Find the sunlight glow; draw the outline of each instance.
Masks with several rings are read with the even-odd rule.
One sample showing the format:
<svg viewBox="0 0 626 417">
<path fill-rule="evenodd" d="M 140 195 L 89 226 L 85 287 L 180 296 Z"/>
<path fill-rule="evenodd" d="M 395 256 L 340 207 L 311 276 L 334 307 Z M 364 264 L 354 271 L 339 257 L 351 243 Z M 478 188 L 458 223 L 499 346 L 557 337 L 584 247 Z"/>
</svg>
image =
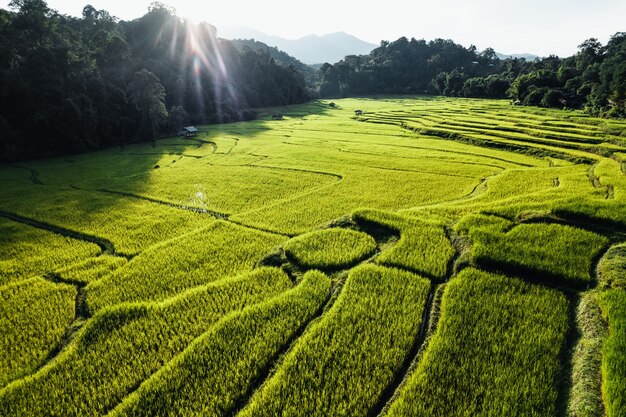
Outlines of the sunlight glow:
<svg viewBox="0 0 626 417">
<path fill-rule="evenodd" d="M 171 53 L 174 57 L 180 52 L 177 48 L 181 45 L 177 37 L 179 32 L 184 33 L 182 62 L 192 62 L 190 77 L 193 83 L 200 108 L 203 108 L 211 104 L 206 102 L 204 95 L 203 77 L 212 77 L 213 93 L 213 104 L 220 106 L 225 92 L 235 110 L 239 110 L 239 101 L 234 88 L 229 79 L 229 75 L 221 53 L 215 30 L 211 25 L 204 23 L 199 24 L 186 20 L 184 24 L 184 30 L 174 30 Z M 222 108 L 217 107 L 217 114 L 221 115 Z"/>
<path fill-rule="evenodd" d="M 267 34 L 293 39 L 312 34 L 321 35 L 334 32 L 344 31 L 377 45 L 382 40 L 394 40 L 401 36 L 429 39 L 448 38 L 467 46 L 474 43 L 480 50 L 490 46 L 502 53 L 534 53 L 540 55 L 558 54 L 564 56 L 574 53 L 578 44 L 591 37 L 598 37 L 604 44 L 612 34 L 624 30 L 623 18 L 626 14 L 626 2 L 622 0 L 528 0 L 523 2 L 502 0 L 478 0 L 469 2 L 464 0 L 389 0 L 374 6 L 363 1 L 347 0 L 339 2 L 334 0 L 318 0 L 304 5 L 285 0 L 218 2 L 200 2 L 189 0 L 162 0 L 176 9 L 178 15 L 194 22 L 207 21 L 219 29 L 236 26 L 253 28 Z M 83 6 L 88 3 L 98 9 L 103 9 L 122 19 L 135 19 L 146 13 L 152 0 L 129 1 L 125 0 L 47 0 L 48 4 L 62 13 L 80 16 Z M 0 0 L 0 7 L 7 7 L 10 0 Z"/>
</svg>

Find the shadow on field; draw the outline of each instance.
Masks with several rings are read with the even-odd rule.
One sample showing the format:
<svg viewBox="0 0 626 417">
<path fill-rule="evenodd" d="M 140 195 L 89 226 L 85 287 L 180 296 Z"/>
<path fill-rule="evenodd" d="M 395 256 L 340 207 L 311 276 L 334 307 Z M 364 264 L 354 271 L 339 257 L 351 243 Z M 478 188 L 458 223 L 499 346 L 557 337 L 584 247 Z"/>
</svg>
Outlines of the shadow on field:
<svg viewBox="0 0 626 417">
<path fill-rule="evenodd" d="M 325 114 L 334 111 L 325 102 L 315 101 L 307 104 L 258 109 L 258 120 L 224 124 L 198 126 L 199 134 L 193 138 L 166 137 L 152 142 L 135 143 L 85 154 L 66 156 L 49 159 L 19 162 L 18 166 L 0 165 L 0 181 L 4 184 L 0 194 L 0 209 L 39 221 L 64 225 L 74 223 L 73 219 L 109 218 L 115 222 L 117 213 L 128 213 L 124 217 L 133 217 L 131 206 L 127 202 L 135 198 L 157 205 L 169 196 L 166 190 L 160 189 L 160 184 L 168 184 L 165 188 L 180 189 L 176 171 L 168 171 L 182 165 L 198 185 L 202 189 L 203 184 L 212 185 L 210 162 L 227 154 L 238 154 L 234 142 L 253 140 L 263 133 L 308 116 Z M 187 205 L 165 203 L 176 208 L 198 212 L 192 201 Z M 284 120 L 271 120 L 276 113 L 284 116 Z M 210 209 L 202 212 L 216 217 Z M 211 201 L 210 191 L 205 200 Z"/>
<path fill-rule="evenodd" d="M 315 101 L 307 104 L 258 109 L 258 116 L 256 120 L 212 125 L 198 125 L 199 133 L 195 138 L 177 138 L 171 137 L 158 140 L 151 144 L 134 144 L 118 150 L 116 157 L 107 164 L 110 171 L 111 184 L 102 184 L 99 188 L 111 188 L 115 189 L 115 185 L 123 185 L 124 191 L 131 194 L 140 194 L 148 188 L 152 176 L 160 170 L 175 167 L 177 163 L 185 159 L 185 164 L 191 168 L 197 163 L 204 166 L 215 157 L 226 154 L 236 154 L 236 143 L 227 145 L 218 143 L 219 138 L 229 138 L 235 141 L 253 140 L 262 134 L 276 128 L 280 128 L 294 119 L 301 119 L 307 116 L 323 114 L 333 110 L 323 103 Z M 279 114 L 283 116 L 284 120 L 272 120 L 273 116 Z M 209 183 L 213 180 L 208 176 L 201 181 Z"/>
</svg>

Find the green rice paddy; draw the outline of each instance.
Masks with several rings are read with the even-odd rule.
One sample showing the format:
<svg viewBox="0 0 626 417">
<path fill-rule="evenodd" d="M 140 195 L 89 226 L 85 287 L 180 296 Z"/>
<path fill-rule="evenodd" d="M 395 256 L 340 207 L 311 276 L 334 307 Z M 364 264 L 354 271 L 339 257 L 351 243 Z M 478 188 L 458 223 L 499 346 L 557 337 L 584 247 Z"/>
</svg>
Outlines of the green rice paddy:
<svg viewBox="0 0 626 417">
<path fill-rule="evenodd" d="M 200 127 L 197 138 L 169 138 L 92 153 L 0 167 L 0 360 L 0 416 L 124 416 L 128 415 L 283 416 L 626 416 L 626 381 L 624 339 L 626 272 L 626 136 L 626 122 L 592 118 L 582 112 L 523 108 L 504 101 L 407 97 L 339 99 L 333 109 L 324 101 L 261 111 L 257 121 Z M 285 114 L 284 120 L 270 120 L 274 112 Z"/>
</svg>

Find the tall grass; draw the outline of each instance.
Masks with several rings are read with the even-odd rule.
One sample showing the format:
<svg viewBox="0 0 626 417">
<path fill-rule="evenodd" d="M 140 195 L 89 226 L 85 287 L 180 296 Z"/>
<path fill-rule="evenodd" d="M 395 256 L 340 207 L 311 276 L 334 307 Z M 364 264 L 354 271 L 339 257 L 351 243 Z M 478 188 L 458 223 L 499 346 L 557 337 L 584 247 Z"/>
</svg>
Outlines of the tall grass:
<svg viewBox="0 0 626 417">
<path fill-rule="evenodd" d="M 498 415 L 554 417 L 556 410 L 557 391 L 556 384 L 561 368 L 559 357 L 567 331 L 567 301 L 561 293 L 519 280 L 467 268 L 448 283 L 442 299 L 441 314 L 437 330 L 419 364 L 388 412 L 388 416 L 494 416 Z"/>
<path fill-rule="evenodd" d="M 602 224 L 615 238 L 626 226 L 625 122 L 595 118 L 578 111 L 520 108 L 502 100 L 389 97 L 340 100 L 332 111 L 324 101 L 264 111 L 289 114 L 282 122 L 255 121 L 203 127 L 199 140 L 166 139 L 97 152 L 0 167 L 0 210 L 92 237 L 117 253 L 100 256 L 98 246 L 0 219 L 0 286 L 7 296 L 1 346 L 6 375 L 17 369 L 0 394 L 0 415 L 101 415 L 115 408 L 131 391 L 145 392 L 156 411 L 138 399 L 142 413 L 222 412 L 250 395 L 251 375 L 264 374 L 306 312 L 269 319 L 278 305 L 313 305 L 299 296 L 280 296 L 294 286 L 281 271 L 262 269 L 243 279 L 263 257 L 289 240 L 260 229 L 292 236 L 306 234 L 356 210 L 354 218 L 369 234 L 386 229 L 400 240 L 380 235 L 380 250 L 373 264 L 355 269 L 344 288 L 334 288 L 338 301 L 297 340 L 272 378 L 256 393 L 244 415 L 368 415 L 388 399 L 418 333 L 428 281 L 397 268 L 437 281 L 447 278 L 455 252 L 451 241 L 456 233 L 470 237 L 452 243 L 474 242 L 474 250 L 456 266 L 471 263 L 521 277 L 521 281 L 476 271 L 466 273 L 447 293 L 446 319 L 417 365 L 416 395 L 401 396 L 409 411 L 432 415 L 550 415 L 555 389 L 556 352 L 563 344 L 563 295 L 528 281 L 579 289 L 592 285 L 593 264 L 608 241 L 589 231 Z M 363 246 L 348 239 L 318 248 L 314 239 L 294 252 L 312 269 L 340 263 L 342 269 L 370 254 L 371 240 L 361 235 Z M 598 337 L 581 326 L 581 340 L 574 353 L 572 398 L 576 413 L 594 409 L 587 364 L 597 365 Z M 604 360 L 604 399 L 619 416 L 621 338 L 619 303 L 601 303 L 612 329 Z M 616 245 L 600 263 L 601 291 L 623 289 L 622 245 Z M 520 223 L 532 213 L 557 216 L 584 227 Z M 74 301 L 88 318 L 82 330 L 66 332 Z M 75 289 L 30 278 L 52 272 L 84 289 L 77 298 Z M 366 111 L 355 119 L 354 109 Z"/>
<path fill-rule="evenodd" d="M 473 230 L 484 230 L 504 233 L 514 225 L 514 223 L 504 218 L 492 215 L 479 213 L 480 214 L 469 214 L 460 219 L 454 226 L 456 232 L 463 235 L 471 235 Z"/>
<path fill-rule="evenodd" d="M 103 278 L 110 274 L 117 269 L 128 263 L 126 258 L 105 254 L 98 257 L 88 259 L 56 270 L 55 273 L 65 280 L 85 285 Z"/>
<path fill-rule="evenodd" d="M 0 193 L 0 209 L 49 224 L 85 234 L 106 239 L 113 243 L 117 254 L 133 256 L 155 244 L 195 230 L 204 226 L 212 217 L 138 199 L 89 190 L 75 189 L 68 186 L 58 186 L 50 185 L 45 187 L 25 188 L 16 193 L 13 198 L 4 198 Z"/>
<path fill-rule="evenodd" d="M 477 264 L 493 266 L 515 273 L 529 275 L 536 274 L 546 279 L 575 286 L 582 287 L 590 284 L 592 280 L 590 272 L 594 259 L 609 242 L 607 238 L 585 230 L 570 226 L 555 224 L 522 224 L 505 233 L 493 232 L 486 230 L 474 230 L 471 235 L 475 243 L 470 254 Z"/>
<path fill-rule="evenodd" d="M 626 244 L 619 244 L 610 248 L 601 260 L 599 264 L 599 269 L 602 287 L 610 288 L 626 290 Z"/>
<path fill-rule="evenodd" d="M 229 313 L 266 300 L 292 287 L 291 281 L 282 271 L 275 269 L 261 269 L 249 275 L 221 281 L 196 289 L 163 303 L 124 304 L 101 311 L 89 321 L 77 336 L 75 341 L 55 360 L 33 375 L 15 382 L 0 392 L 0 415 L 7 416 L 61 415 L 66 416 L 98 416 L 106 414 L 141 383 L 179 354 L 191 343 Z"/>
<path fill-rule="evenodd" d="M 65 265 L 83 260 L 85 258 L 98 255 L 101 251 L 97 245 L 65 237 L 49 232 L 8 220 L 0 217 L 0 286 L 39 275 L 43 275 Z"/>
<path fill-rule="evenodd" d="M 376 210 L 359 210 L 353 213 L 353 218 L 358 222 L 365 224 L 378 224 L 396 231 L 400 236 L 400 240 L 391 248 L 383 252 L 377 257 L 376 262 L 382 265 L 409 269 L 436 279 L 442 279 L 446 276 L 448 264 L 454 255 L 455 251 L 442 226 L 438 224 L 434 224 L 413 218 Z"/>
<path fill-rule="evenodd" d="M 602 388 L 607 417 L 621 417 L 626 415 L 626 356 L 623 352 L 626 352 L 626 292 L 617 290 L 610 290 L 603 293 L 600 299 L 604 317 L 609 323 L 609 335 L 604 344 L 602 352 L 602 373 L 603 381 Z"/>
<path fill-rule="evenodd" d="M 210 330 L 195 340 L 186 350 L 144 383 L 112 412 L 109 416 L 172 416 L 176 415 L 195 416 L 217 416 L 228 415 L 249 390 L 256 379 L 271 366 L 271 361 L 286 345 L 292 336 L 320 309 L 330 292 L 330 279 L 320 272 L 312 271 L 305 274 L 302 282 L 295 288 L 267 301 L 230 314 L 221 320 Z"/>
<path fill-rule="evenodd" d="M 452 176 L 447 174 L 445 167 L 439 161 L 431 162 L 433 172 L 422 172 L 418 170 L 389 169 L 363 166 L 358 161 L 348 164 L 340 162 L 342 154 L 331 148 L 332 154 L 328 157 L 339 160 L 330 164 L 323 161 L 317 163 L 299 162 L 301 157 L 296 155 L 286 161 L 277 160 L 282 166 L 312 169 L 332 169 L 332 172 L 343 176 L 343 180 L 311 193 L 305 193 L 259 209 L 234 215 L 232 219 L 241 223 L 289 234 L 299 234 L 307 232 L 316 227 L 325 224 L 354 210 L 364 207 L 391 211 L 429 204 L 439 203 L 451 198 L 458 198 L 470 192 L 474 185 L 476 179 L 468 176 Z M 307 149 L 306 141 L 300 139 L 304 144 L 304 158 L 310 157 L 312 152 L 320 152 L 313 157 L 323 157 L 326 151 L 315 149 Z"/>
<path fill-rule="evenodd" d="M 430 285 L 427 280 L 406 272 L 373 265 L 362 265 L 350 272 L 341 294 L 331 309 L 313 327 L 309 329 L 288 354 L 274 376 L 263 385 L 239 416 L 274 416 L 279 415 L 302 416 L 367 416 L 401 367 L 418 334 Z"/>
<path fill-rule="evenodd" d="M 601 417 L 605 416 L 601 390 L 602 380 L 601 372 L 602 356 L 602 346 L 607 334 L 607 329 L 602 317 L 602 313 L 597 301 L 597 295 L 593 292 L 585 292 L 580 298 L 576 313 L 576 327 L 580 333 L 577 343 L 573 348 L 572 355 L 571 388 L 569 394 L 567 417 Z"/>
<path fill-rule="evenodd" d="M 605 199 L 606 191 L 601 191 L 602 196 L 591 197 L 587 196 L 583 196 L 579 198 L 572 198 L 561 203 L 555 205 L 552 211 L 557 215 L 565 218 L 584 221 L 618 228 L 622 230 L 626 228 L 626 219 L 623 214 L 626 210 L 626 200 Z"/>
<path fill-rule="evenodd" d="M 205 228 L 154 247 L 138 256 L 102 280 L 94 282 L 86 287 L 88 307 L 94 312 L 105 307 L 125 302 L 150 301 L 160 301 L 176 295 L 188 289 L 220 279 L 250 271 L 258 260 L 275 246 L 284 241 L 284 238 L 230 224 L 222 221 L 215 221 Z"/>
<path fill-rule="evenodd" d="M 0 339 L 0 388 L 11 381 L 29 374 L 45 363 L 47 357 L 58 347 L 65 332 L 74 319 L 74 300 L 76 296 L 76 289 L 69 285 L 55 284 L 41 278 L 37 277 L 0 287 L 0 328 L 2 332 Z"/>
<path fill-rule="evenodd" d="M 372 237 L 364 233 L 351 230 L 334 228 L 321 230 L 302 235 L 288 241 L 284 247 L 286 255 L 300 265 L 309 268 L 333 269 L 351 265 L 365 258 L 373 253 L 376 248 L 376 242 Z"/>
<path fill-rule="evenodd" d="M 116 190 L 124 191 L 181 205 L 201 208 L 229 214 L 252 210 L 269 204 L 276 200 L 282 200 L 337 181 L 336 176 L 319 173 L 291 171 L 254 164 L 260 160 L 257 156 L 247 161 L 232 161 L 236 158 L 215 160 L 213 164 L 199 164 L 192 159 L 183 160 L 168 169 L 161 169 L 146 173 L 140 178 L 129 181 L 125 178 L 112 180 L 106 187 Z M 136 181 L 139 181 L 147 185 L 137 190 Z"/>
</svg>

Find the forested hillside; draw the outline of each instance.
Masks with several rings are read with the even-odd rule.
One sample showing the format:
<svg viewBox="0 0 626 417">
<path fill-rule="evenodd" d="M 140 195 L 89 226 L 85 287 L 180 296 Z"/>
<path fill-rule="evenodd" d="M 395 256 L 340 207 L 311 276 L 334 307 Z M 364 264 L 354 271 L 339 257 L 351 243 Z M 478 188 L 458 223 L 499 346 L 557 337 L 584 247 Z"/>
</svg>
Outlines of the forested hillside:
<svg viewBox="0 0 626 417">
<path fill-rule="evenodd" d="M 177 17 L 172 9 L 159 3 L 153 3 L 147 14 L 133 21 L 119 21 L 105 11 L 86 6 L 80 18 L 62 15 L 50 9 L 44 0 L 13 0 L 10 4 L 11 11 L 0 9 L 0 92 L 0 161 L 85 151 L 140 140 L 151 140 L 161 133 L 171 132 L 184 124 L 224 122 L 253 117 L 246 109 L 253 107 L 299 103 L 308 100 L 303 76 L 294 69 L 278 65 L 267 52 L 236 48 L 229 42 L 217 38 L 215 28 L 208 24 L 192 24 Z"/>
<path fill-rule="evenodd" d="M 334 65 L 326 64 L 320 69 L 319 91 L 323 97 L 346 96 L 377 93 L 438 94 L 448 96 L 486 98 L 503 98 L 510 97 L 522 104 L 546 107 L 586 109 L 593 114 L 620 117 L 626 116 L 626 33 L 621 32 L 614 35 L 605 46 L 593 38 L 583 42 L 574 56 L 563 59 L 553 56 L 529 62 L 523 59 L 512 59 L 500 60 L 492 48 L 480 52 L 473 46 L 467 48 L 450 40 L 438 39 L 430 41 L 402 38 L 392 42 L 385 41 L 368 55 L 347 57 Z"/>
</svg>

